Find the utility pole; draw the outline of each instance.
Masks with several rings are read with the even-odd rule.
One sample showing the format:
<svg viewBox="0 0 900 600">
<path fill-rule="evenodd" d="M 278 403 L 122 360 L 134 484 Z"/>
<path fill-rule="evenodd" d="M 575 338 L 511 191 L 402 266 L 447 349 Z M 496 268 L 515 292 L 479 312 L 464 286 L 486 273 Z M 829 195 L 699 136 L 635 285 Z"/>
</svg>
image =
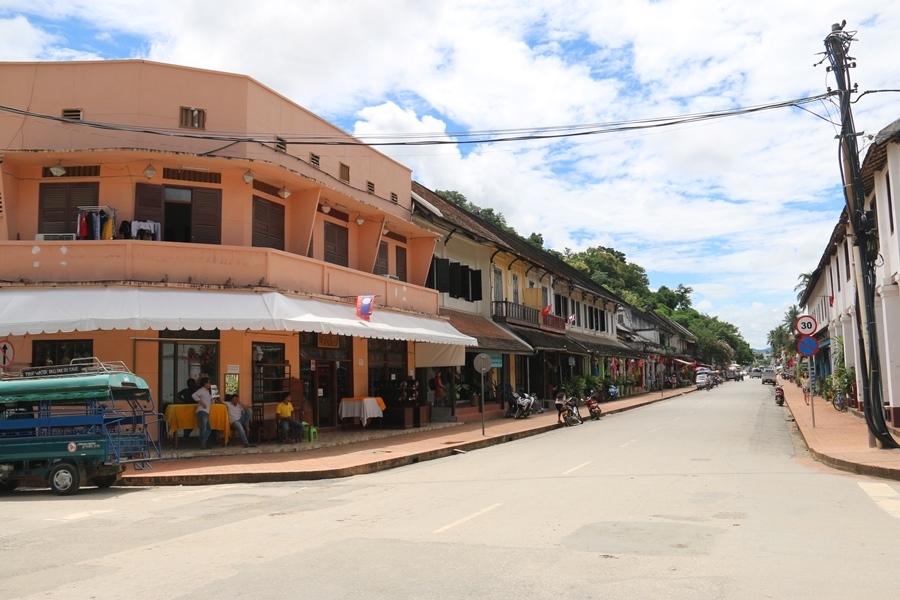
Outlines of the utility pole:
<svg viewBox="0 0 900 600">
<path fill-rule="evenodd" d="M 831 32 L 824 40 L 827 57 L 831 64 L 827 71 L 834 72 L 839 91 L 841 132 L 838 137 L 841 151 L 844 192 L 851 232 L 854 240 L 855 281 L 857 294 L 856 313 L 858 329 L 861 335 L 857 341 L 861 363 L 859 371 L 865 419 L 870 433 L 870 444 L 884 448 L 899 448 L 900 444 L 891 436 L 886 423 L 884 413 L 874 306 L 875 284 L 875 223 L 870 212 L 865 211 L 865 199 L 858 153 L 857 138 L 860 134 L 855 131 L 851 109 L 851 95 L 857 91 L 856 84 L 850 85 L 849 69 L 856 66 L 855 59 L 847 55 L 855 32 L 845 31 L 846 20 L 839 24 L 832 25 Z"/>
</svg>

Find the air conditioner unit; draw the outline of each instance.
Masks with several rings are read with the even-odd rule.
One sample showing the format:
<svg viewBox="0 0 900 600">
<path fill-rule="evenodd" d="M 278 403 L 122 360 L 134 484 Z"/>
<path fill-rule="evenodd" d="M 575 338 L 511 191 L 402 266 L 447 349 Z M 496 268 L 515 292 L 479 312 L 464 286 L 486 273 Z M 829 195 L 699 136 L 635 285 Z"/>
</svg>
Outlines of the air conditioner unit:
<svg viewBox="0 0 900 600">
<path fill-rule="evenodd" d="M 76 240 L 76 234 L 72 233 L 47 233 L 45 234 L 36 234 L 36 240 L 43 241 L 55 241 Z"/>
</svg>

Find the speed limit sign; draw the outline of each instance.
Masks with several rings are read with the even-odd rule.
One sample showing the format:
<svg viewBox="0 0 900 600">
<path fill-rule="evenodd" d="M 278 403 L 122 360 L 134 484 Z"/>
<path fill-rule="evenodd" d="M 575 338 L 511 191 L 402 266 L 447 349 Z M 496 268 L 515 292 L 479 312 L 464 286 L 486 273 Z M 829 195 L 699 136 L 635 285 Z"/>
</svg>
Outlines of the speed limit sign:
<svg viewBox="0 0 900 600">
<path fill-rule="evenodd" d="M 814 334 L 818 327 L 816 319 L 810 315 L 800 315 L 795 322 L 795 329 L 798 334 L 802 336 L 809 336 Z"/>
</svg>

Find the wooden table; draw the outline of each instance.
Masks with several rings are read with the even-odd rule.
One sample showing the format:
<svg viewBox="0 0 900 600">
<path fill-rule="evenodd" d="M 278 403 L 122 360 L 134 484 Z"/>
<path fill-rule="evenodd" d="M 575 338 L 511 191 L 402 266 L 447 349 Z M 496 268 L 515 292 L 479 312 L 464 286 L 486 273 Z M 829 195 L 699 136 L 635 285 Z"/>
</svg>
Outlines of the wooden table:
<svg viewBox="0 0 900 600">
<path fill-rule="evenodd" d="M 364 429 L 372 418 L 383 418 L 383 412 L 386 407 L 385 403 L 381 397 L 350 397 L 342 399 L 339 408 L 339 413 L 341 420 L 348 418 L 359 418 L 362 424 Z"/>
<path fill-rule="evenodd" d="M 178 446 L 178 431 L 185 429 L 199 429 L 196 414 L 197 404 L 171 404 L 166 408 L 165 415 L 169 435 L 174 436 L 176 449 Z M 219 403 L 213 403 L 210 412 L 210 429 L 223 431 L 224 443 L 228 444 L 231 428 L 226 405 Z"/>
</svg>

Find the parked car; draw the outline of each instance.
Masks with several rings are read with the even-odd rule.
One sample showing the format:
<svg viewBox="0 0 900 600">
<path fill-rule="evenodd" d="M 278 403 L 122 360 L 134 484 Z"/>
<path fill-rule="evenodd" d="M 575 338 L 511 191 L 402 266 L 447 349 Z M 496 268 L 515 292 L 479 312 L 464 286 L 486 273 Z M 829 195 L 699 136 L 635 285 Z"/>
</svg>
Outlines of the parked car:
<svg viewBox="0 0 900 600">
<path fill-rule="evenodd" d="M 710 375 L 706 373 L 698 373 L 696 377 L 695 383 L 698 390 L 706 387 L 707 379 Z"/>
<path fill-rule="evenodd" d="M 762 369 L 761 378 L 761 383 L 765 384 L 769 384 L 776 385 L 776 373 L 774 369 L 770 367 L 765 367 L 767 368 Z"/>
<path fill-rule="evenodd" d="M 751 369 L 749 376 L 751 378 L 761 378 L 762 376 L 762 370 L 758 367 Z"/>
</svg>

